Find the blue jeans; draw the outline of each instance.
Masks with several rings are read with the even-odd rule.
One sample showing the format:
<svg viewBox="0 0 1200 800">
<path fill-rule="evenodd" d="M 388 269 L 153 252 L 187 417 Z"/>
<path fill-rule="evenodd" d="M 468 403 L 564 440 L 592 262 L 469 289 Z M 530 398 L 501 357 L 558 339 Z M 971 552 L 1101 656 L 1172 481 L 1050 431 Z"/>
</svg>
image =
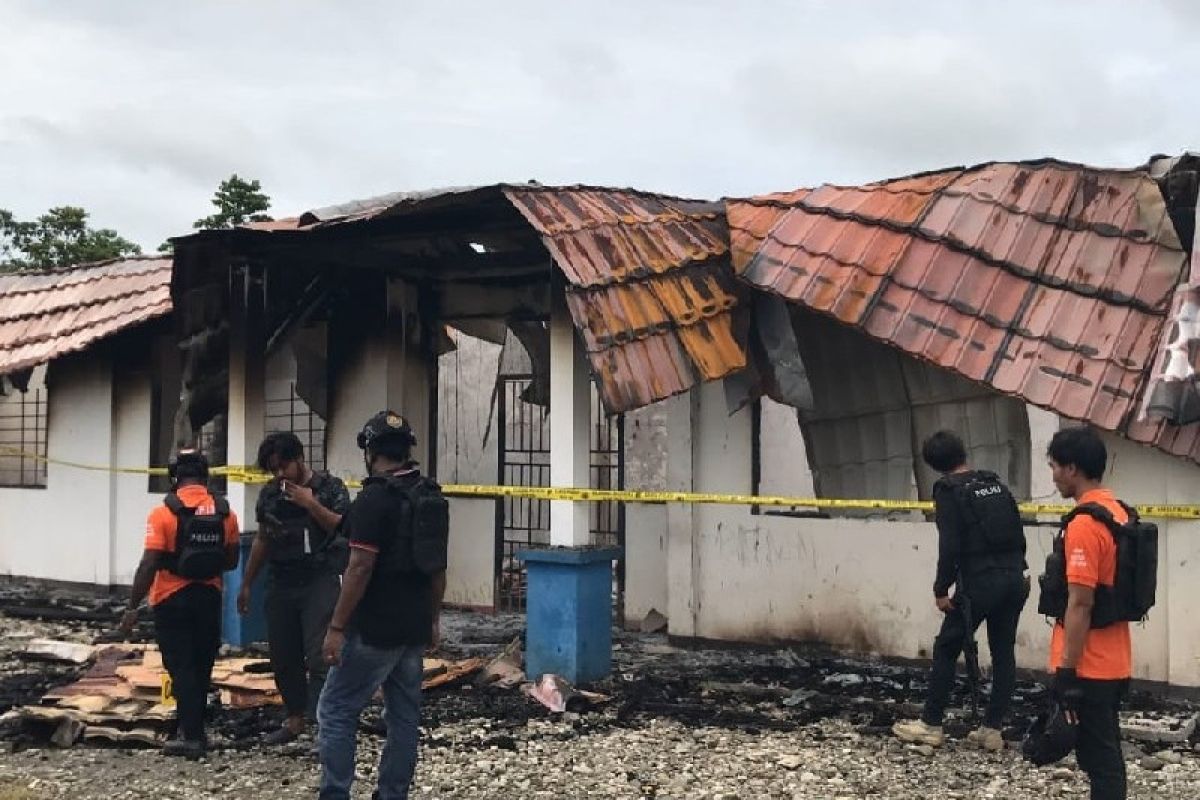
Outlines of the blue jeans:
<svg viewBox="0 0 1200 800">
<path fill-rule="evenodd" d="M 348 800 L 355 773 L 356 736 L 361 712 L 382 685 L 385 707 L 383 718 L 387 728 L 387 737 L 379 765 L 377 797 L 381 800 L 403 800 L 407 797 L 417 758 L 420 699 L 424 646 L 415 645 L 384 649 L 366 645 L 356 633 L 349 633 L 338 664 L 330 670 L 318 703 L 318 739 L 321 769 L 319 799 Z"/>
</svg>

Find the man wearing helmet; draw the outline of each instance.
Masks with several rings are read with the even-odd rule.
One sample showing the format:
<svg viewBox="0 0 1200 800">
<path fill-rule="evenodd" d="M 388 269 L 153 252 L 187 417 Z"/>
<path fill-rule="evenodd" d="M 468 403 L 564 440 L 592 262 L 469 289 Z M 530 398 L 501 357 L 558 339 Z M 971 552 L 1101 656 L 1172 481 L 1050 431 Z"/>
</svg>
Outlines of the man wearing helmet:
<svg viewBox="0 0 1200 800">
<path fill-rule="evenodd" d="M 438 643 L 439 615 L 445 584 L 448 508 L 437 484 L 421 475 L 411 453 L 416 440 L 410 425 L 395 412 L 383 411 L 369 419 L 358 436 L 368 477 L 346 516 L 351 556 L 321 652 L 331 668 L 318 705 L 319 744 L 321 768 L 320 798 L 348 800 L 355 772 L 356 731 L 362 710 L 381 687 L 384 697 L 387 740 L 379 762 L 377 798 L 407 798 L 417 755 L 422 656 L 427 646 Z"/>
<path fill-rule="evenodd" d="M 204 716 L 212 671 L 220 643 L 222 573 L 237 566 L 239 553 L 239 523 L 223 497 L 215 497 L 207 490 L 209 467 L 207 459 L 196 450 L 181 450 L 168 467 L 172 489 L 148 517 L 143 556 L 135 575 L 128 607 L 119 630 L 128 636 L 137 622 L 139 605 L 147 596 L 154 615 L 155 635 L 177 701 L 178 735 L 163 746 L 163 754 L 200 758 L 208 747 L 204 731 Z"/>
</svg>

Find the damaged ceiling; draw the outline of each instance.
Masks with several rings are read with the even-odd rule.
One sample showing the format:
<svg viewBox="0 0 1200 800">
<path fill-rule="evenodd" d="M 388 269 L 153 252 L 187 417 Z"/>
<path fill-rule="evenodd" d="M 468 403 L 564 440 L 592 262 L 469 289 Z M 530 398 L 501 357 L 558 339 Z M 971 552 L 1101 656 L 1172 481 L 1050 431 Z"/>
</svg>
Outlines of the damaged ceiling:
<svg viewBox="0 0 1200 800">
<path fill-rule="evenodd" d="M 746 366 L 745 327 L 736 325 L 734 313 L 742 291 L 730 268 L 723 203 L 683 199 L 633 190 L 579 186 L 547 187 L 536 184 L 502 184 L 391 194 L 304 213 L 298 217 L 251 225 L 232 231 L 209 231 L 175 240 L 177 255 L 184 257 L 217 239 L 225 246 L 211 253 L 277 261 L 293 268 L 377 267 L 410 279 L 485 290 L 492 299 L 513 286 L 546 286 L 556 263 L 567 282 L 567 302 L 584 344 L 605 405 L 611 413 L 624 412 L 686 391 L 699 382 L 726 377 Z M 548 316 L 549 307 L 519 309 Z"/>
</svg>

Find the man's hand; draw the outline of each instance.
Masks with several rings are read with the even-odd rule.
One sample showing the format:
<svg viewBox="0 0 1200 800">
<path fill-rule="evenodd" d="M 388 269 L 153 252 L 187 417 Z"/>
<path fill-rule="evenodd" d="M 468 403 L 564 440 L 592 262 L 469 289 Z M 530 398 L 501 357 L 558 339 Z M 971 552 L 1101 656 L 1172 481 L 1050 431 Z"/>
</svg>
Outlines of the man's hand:
<svg viewBox="0 0 1200 800">
<path fill-rule="evenodd" d="M 129 608 L 124 612 L 117 632 L 124 638 L 130 637 L 137 623 L 139 614 L 137 608 Z"/>
<path fill-rule="evenodd" d="M 1069 724 L 1078 724 L 1078 713 L 1084 694 L 1082 685 L 1075 669 L 1061 667 L 1056 670 L 1051 689 L 1053 696 L 1063 710 L 1065 718 Z"/>
<path fill-rule="evenodd" d="M 345 643 L 345 635 L 344 631 L 328 628 L 322 647 L 322 657 L 325 664 L 331 666 L 337 665 L 340 661 L 341 654 Z"/>
<path fill-rule="evenodd" d="M 237 595 L 237 608 L 239 615 L 245 616 L 249 612 L 251 597 L 251 588 L 248 584 L 243 583 Z"/>
<path fill-rule="evenodd" d="M 282 491 L 287 500 L 306 510 L 311 509 L 316 503 L 315 497 L 311 488 L 295 484 L 285 480 L 282 484 Z"/>
<path fill-rule="evenodd" d="M 935 603 L 938 610 L 945 614 L 950 613 L 954 608 L 953 603 L 949 596 L 943 596 L 935 598 Z"/>
</svg>

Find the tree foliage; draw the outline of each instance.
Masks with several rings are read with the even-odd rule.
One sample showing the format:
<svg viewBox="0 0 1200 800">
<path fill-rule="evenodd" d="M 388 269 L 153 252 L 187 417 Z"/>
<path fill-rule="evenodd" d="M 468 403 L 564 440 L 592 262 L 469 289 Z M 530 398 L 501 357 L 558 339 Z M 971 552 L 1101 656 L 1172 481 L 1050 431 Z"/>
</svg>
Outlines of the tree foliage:
<svg viewBox="0 0 1200 800">
<path fill-rule="evenodd" d="M 109 259 L 141 253 L 140 247 L 122 237 L 114 230 L 105 228 L 95 229 L 88 225 L 89 214 L 81 207 L 63 206 L 50 209 L 35 220 L 25 221 L 19 220 L 8 210 L 0 209 L 0 271 L 28 269 L 44 270 Z"/>
<path fill-rule="evenodd" d="M 271 203 L 270 197 L 263 193 L 260 181 L 256 179 L 244 180 L 234 173 L 231 177 L 221 182 L 211 201 L 216 210 L 214 214 L 196 221 L 193 226 L 196 229 L 219 229 L 230 228 L 250 222 L 260 222 L 271 221 L 272 217 L 264 213 L 270 209 Z"/>
</svg>

